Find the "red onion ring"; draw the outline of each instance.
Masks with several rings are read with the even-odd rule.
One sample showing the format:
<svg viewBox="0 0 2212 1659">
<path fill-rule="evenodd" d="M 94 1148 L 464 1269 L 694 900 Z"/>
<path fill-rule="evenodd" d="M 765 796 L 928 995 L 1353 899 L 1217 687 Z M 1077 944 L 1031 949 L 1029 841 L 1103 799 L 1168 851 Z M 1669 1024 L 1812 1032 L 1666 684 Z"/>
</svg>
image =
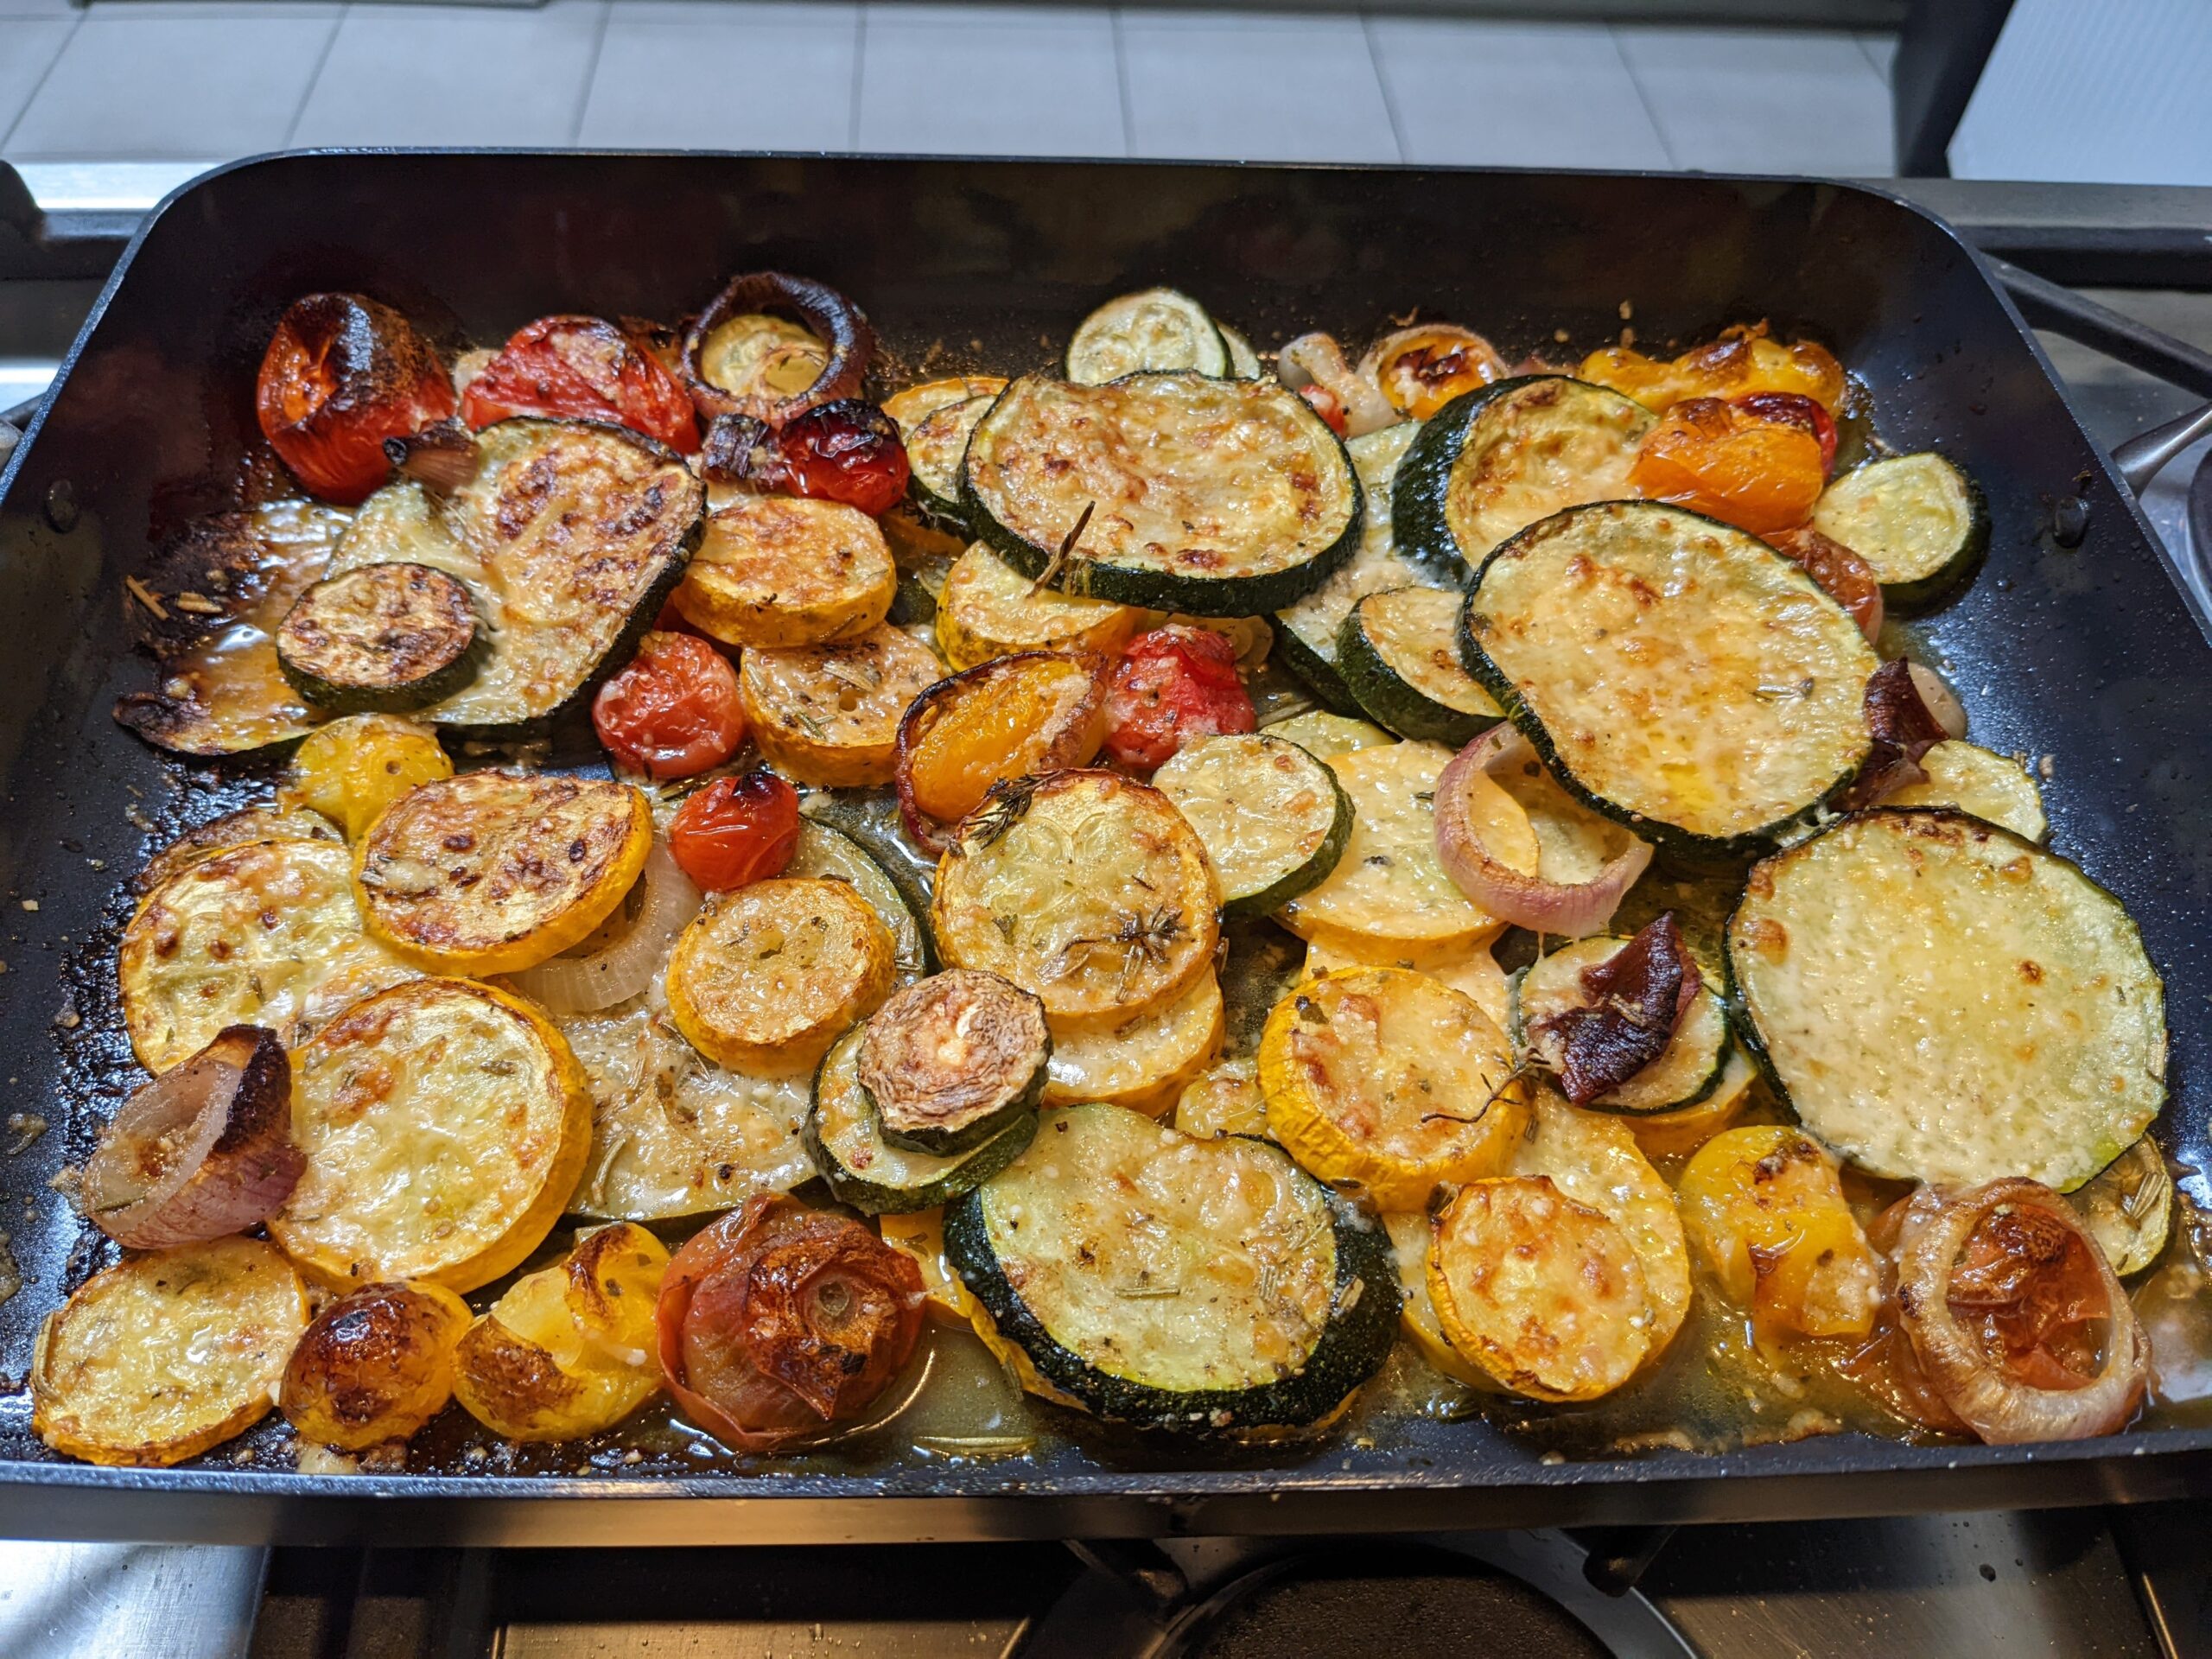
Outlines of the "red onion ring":
<svg viewBox="0 0 2212 1659">
<path fill-rule="evenodd" d="M 1502 721 L 1471 741 L 1440 772 L 1435 786 L 1433 805 L 1436 847 L 1440 864 L 1460 891 L 1478 906 L 1504 921 L 1540 932 L 1580 938 L 1605 930 L 1623 897 L 1649 865 L 1654 851 L 1649 843 L 1635 837 L 1586 884 L 1564 884 L 1516 870 L 1495 858 L 1484 845 L 1469 813 L 1465 795 L 1469 779 L 1504 765 L 1524 765 L 1535 758 L 1534 747 L 1510 723 Z"/>
<path fill-rule="evenodd" d="M 1914 1196 L 1904 1215 L 1897 1255 L 1899 1319 L 1926 1377 L 1959 1418 L 1986 1443 L 1996 1444 L 2085 1439 L 2112 1433 L 2133 1416 L 2146 1385 L 2151 1350 L 2126 1296 L 2102 1253 L 2069 1205 L 2047 1187 L 2023 1178 L 2004 1178 L 1958 1194 L 1928 1189 Z M 2095 1377 L 2078 1389 L 2047 1389 L 2010 1381 L 1990 1359 L 1979 1337 L 1957 1319 L 1949 1306 L 1950 1278 L 1961 1249 L 1984 1217 L 1999 1206 L 2031 1206 L 2044 1211 L 2082 1240 L 2094 1264 L 2108 1306 L 2102 1363 Z"/>
<path fill-rule="evenodd" d="M 134 1093 L 119 1109 L 84 1169 L 79 1196 L 87 1217 L 127 1249 L 159 1249 L 210 1241 L 257 1225 L 282 1207 L 304 1170 L 305 1157 L 290 1138 L 290 1070 L 285 1051 L 273 1031 L 243 1025 L 226 1027 L 197 1054 Z"/>
<path fill-rule="evenodd" d="M 861 309 L 837 290 L 810 278 L 772 271 L 747 274 L 733 279 L 690 326 L 684 338 L 679 367 L 682 378 L 702 417 L 748 415 L 777 427 L 819 404 L 857 396 L 876 344 L 874 330 Z M 702 353 L 711 333 L 733 317 L 750 314 L 783 315 L 800 321 L 828 346 L 829 358 L 816 381 L 803 391 L 786 398 L 734 394 L 707 379 L 702 366 Z"/>
<path fill-rule="evenodd" d="M 1293 391 L 1317 384 L 1335 397 L 1345 417 L 1344 436 L 1356 437 L 1395 424 L 1402 418 L 1374 382 L 1361 376 L 1347 365 L 1339 344 L 1327 334 L 1315 333 L 1302 336 L 1282 347 L 1277 357 L 1277 375 Z"/>
</svg>

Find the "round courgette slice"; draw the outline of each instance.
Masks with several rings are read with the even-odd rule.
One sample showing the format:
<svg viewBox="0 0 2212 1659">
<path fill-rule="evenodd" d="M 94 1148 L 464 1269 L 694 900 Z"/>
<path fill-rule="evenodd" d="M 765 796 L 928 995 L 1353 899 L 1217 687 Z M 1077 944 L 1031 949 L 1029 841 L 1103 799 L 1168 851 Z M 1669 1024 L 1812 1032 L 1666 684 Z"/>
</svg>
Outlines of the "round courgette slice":
<svg viewBox="0 0 2212 1659">
<path fill-rule="evenodd" d="M 1946 740 L 1931 746 L 1918 761 L 1924 778 L 1887 794 L 1883 804 L 1891 806 L 1954 807 L 2040 843 L 2048 835 L 2048 823 L 2037 782 L 2018 761 L 1962 740 Z"/>
<path fill-rule="evenodd" d="M 479 621 L 468 589 L 457 577 L 422 564 L 396 562 L 360 566 L 315 582 L 303 592 L 280 624 L 275 639 L 278 662 L 286 680 L 309 702 L 334 713 L 406 712 L 435 702 L 461 689 L 478 671 Z"/>
<path fill-rule="evenodd" d="M 1732 1037 L 1723 1001 L 1710 981 L 1701 987 L 1659 1057 L 1612 1090 L 1587 1103 L 1590 1109 L 1641 1115 L 1676 1111 L 1702 1103 L 1718 1087 L 1732 1050 Z M 1557 1072 L 1560 1062 L 1556 1038 L 1547 1033 L 1545 1021 L 1591 1002 L 1581 981 L 1584 972 L 1609 959 L 1630 942 L 1623 938 L 1590 938 L 1559 946 L 1515 977 L 1512 1003 L 1512 1026 L 1516 1045 L 1547 1070 Z"/>
<path fill-rule="evenodd" d="M 810 817 L 802 817 L 798 836 L 785 876 L 817 878 L 844 881 L 874 909 L 891 935 L 894 947 L 894 975 L 900 984 L 911 982 L 932 969 L 935 952 L 922 912 L 878 861 L 853 836 Z"/>
<path fill-rule="evenodd" d="M 1002 377 L 976 375 L 938 379 L 907 388 L 885 400 L 883 409 L 899 429 L 910 464 L 909 497 L 928 519 L 957 528 L 964 523 L 958 500 L 958 471 L 970 429 L 1007 384 Z"/>
<path fill-rule="evenodd" d="M 1369 721 L 1320 710 L 1310 710 L 1265 728 L 1266 735 L 1291 741 L 1325 761 L 1353 750 L 1389 746 L 1395 741 L 1392 734 Z"/>
<path fill-rule="evenodd" d="M 1351 804 L 1325 763 L 1294 742 L 1262 734 L 1208 736 L 1186 744 L 1155 772 L 1153 785 L 1170 799 L 1197 833 L 1219 881 L 1225 917 L 1266 915 L 1323 881 L 1342 857 L 1354 821 Z"/>
<path fill-rule="evenodd" d="M 1458 592 L 1424 587 L 1408 587 L 1367 595 L 1346 615 L 1338 637 L 1338 669 L 1356 700 L 1370 716 L 1405 737 L 1461 746 L 1500 721 L 1503 713 L 1490 693 L 1469 675 L 1459 658 L 1456 638 L 1461 601 Z"/>
<path fill-rule="evenodd" d="M 1034 1107 L 1044 1085 L 1052 1044 L 1038 997 L 990 973 L 952 969 L 893 994 L 868 1021 L 855 1064 L 857 1077 L 876 1109 L 879 1131 L 888 1145 L 944 1156 L 970 1150 L 995 1136 Z"/>
<path fill-rule="evenodd" d="M 1725 936 L 1729 980 L 1769 1077 L 1811 1132 L 1863 1169 L 1884 1177 L 1964 1185 L 2020 1174 L 2066 1192 L 2089 1179 L 2144 1133 L 2165 1101 L 2166 1033 L 2163 984 L 2120 902 L 2069 861 L 1982 820 L 1949 810 L 1882 809 L 1858 814 L 1756 866 Z"/>
<path fill-rule="evenodd" d="M 1065 354 L 1068 379 L 1081 385 L 1099 385 L 1139 371 L 1187 371 L 1217 378 L 1232 372 L 1230 346 L 1210 315 L 1194 299 L 1164 286 L 1121 296 L 1096 308 L 1077 328 Z"/>
<path fill-rule="evenodd" d="M 1027 1110 L 1014 1116 L 995 1137 L 969 1151 L 942 1156 L 896 1147 L 885 1139 L 872 1100 L 857 1078 L 858 1056 L 866 1027 L 846 1033 L 829 1051 L 816 1075 L 811 1103 L 801 1133 L 806 1149 L 836 1198 L 869 1215 L 904 1214 L 934 1208 L 958 1198 L 1012 1162 L 1029 1144 L 1037 1128 L 1036 1113 Z"/>
<path fill-rule="evenodd" d="M 1881 584 L 1885 605 L 1904 610 L 1926 606 L 1942 598 L 1968 578 L 1986 552 L 1991 521 L 1982 493 L 1963 470 L 1938 453 L 1923 452 L 1871 461 L 1836 479 L 1824 490 L 1814 511 L 1812 528 L 1858 552 Z"/>
<path fill-rule="evenodd" d="M 1341 712 L 1357 712 L 1357 704 L 1338 668 L 1338 639 L 1344 619 L 1356 601 L 1367 594 L 1414 583 L 1438 581 L 1425 568 L 1399 556 L 1392 536 L 1392 494 L 1396 471 L 1420 428 L 1408 421 L 1346 441 L 1345 448 L 1359 481 L 1365 504 L 1360 544 L 1329 579 L 1310 594 L 1275 616 L 1282 658 L 1323 701 Z"/>
</svg>

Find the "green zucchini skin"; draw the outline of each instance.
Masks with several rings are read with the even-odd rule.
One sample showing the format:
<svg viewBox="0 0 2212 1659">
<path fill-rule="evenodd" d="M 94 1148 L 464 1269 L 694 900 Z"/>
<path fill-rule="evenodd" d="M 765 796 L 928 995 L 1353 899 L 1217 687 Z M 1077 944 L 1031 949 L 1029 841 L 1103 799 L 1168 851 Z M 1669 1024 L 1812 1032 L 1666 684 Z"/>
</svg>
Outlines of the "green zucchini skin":
<svg viewBox="0 0 2212 1659">
<path fill-rule="evenodd" d="M 1876 468 L 1892 468 L 1898 463 L 1931 456 L 1942 464 L 1962 487 L 1967 505 L 1967 524 L 1953 553 L 1934 569 L 1917 578 L 1880 581 L 1885 607 L 1900 614 L 1912 614 L 1933 608 L 1968 584 L 1988 555 L 1992 520 L 1985 494 L 1969 473 L 1937 450 L 1919 454 L 1877 458 L 1830 482 L 1829 489 Z M 1875 569 L 1878 578 L 1881 576 L 1878 558 L 1853 547 Z M 1818 505 L 1813 520 L 1815 528 L 1821 528 Z"/>
<path fill-rule="evenodd" d="M 943 1224 L 947 1258 L 991 1317 L 1001 1337 L 1021 1348 L 1042 1376 L 1103 1418 L 1179 1436 L 1208 1437 L 1254 1429 L 1299 1427 L 1322 1421 L 1381 1369 L 1395 1344 L 1400 1312 L 1394 1256 L 1381 1222 L 1336 1192 L 1327 1193 L 1336 1255 L 1335 1296 L 1330 1319 L 1301 1370 L 1293 1376 L 1249 1389 L 1179 1391 L 1133 1382 L 1098 1369 L 1061 1345 L 1022 1302 L 990 1247 L 979 1187 L 945 1208 Z"/>
<path fill-rule="evenodd" d="M 1363 623 L 1363 599 L 1346 617 L 1338 636 L 1338 671 L 1359 709 L 1374 721 L 1407 739 L 1432 741 L 1459 748 L 1497 723 L 1498 718 L 1453 709 L 1428 696 L 1394 670 L 1374 645 Z"/>
<path fill-rule="evenodd" d="M 1337 665 L 1317 652 L 1292 628 L 1277 624 L 1274 653 L 1328 709 L 1336 713 L 1357 717 L 1364 713 Z"/>
<path fill-rule="evenodd" d="M 824 1138 L 822 1119 L 824 1084 L 835 1064 L 843 1063 L 860 1040 L 860 1027 L 835 1043 L 817 1068 L 811 1103 L 801 1128 L 802 1143 L 835 1198 L 864 1213 L 874 1215 L 909 1213 L 950 1203 L 1010 1165 L 1031 1144 L 1039 1122 L 1033 1109 L 1017 1116 L 996 1135 L 926 1179 L 899 1182 L 876 1179 L 849 1166 L 830 1150 Z M 882 1127 L 856 1081 L 852 1084 L 880 1139 Z"/>
<path fill-rule="evenodd" d="M 280 672 L 305 701 L 334 715 L 410 712 L 440 701 L 461 690 L 474 677 L 487 651 L 487 641 L 463 586 L 456 579 L 423 566 L 395 563 L 362 566 L 311 584 L 296 601 L 276 633 L 276 646 Z M 433 659 L 427 671 L 399 674 L 404 665 L 389 648 L 378 653 L 377 668 L 385 677 L 380 683 L 360 677 L 334 677 L 288 650 L 295 619 L 314 609 L 336 588 L 419 580 L 428 577 L 458 590 L 466 613 L 467 632 L 442 662 Z M 365 643 L 356 643 L 356 655 L 369 655 Z"/>
<path fill-rule="evenodd" d="M 1176 763 L 1209 743 L 1256 745 L 1263 754 L 1276 747 L 1296 751 L 1300 766 L 1316 785 L 1325 790 L 1332 804 L 1330 825 L 1313 854 L 1260 887 L 1231 895 L 1224 877 L 1223 916 L 1231 919 L 1267 916 L 1325 880 L 1341 860 L 1355 818 L 1352 804 L 1325 763 L 1285 740 L 1258 733 L 1203 739 L 1180 751 L 1154 774 L 1154 784 L 1180 807 L 1184 791 L 1178 786 L 1183 770 Z"/>
</svg>

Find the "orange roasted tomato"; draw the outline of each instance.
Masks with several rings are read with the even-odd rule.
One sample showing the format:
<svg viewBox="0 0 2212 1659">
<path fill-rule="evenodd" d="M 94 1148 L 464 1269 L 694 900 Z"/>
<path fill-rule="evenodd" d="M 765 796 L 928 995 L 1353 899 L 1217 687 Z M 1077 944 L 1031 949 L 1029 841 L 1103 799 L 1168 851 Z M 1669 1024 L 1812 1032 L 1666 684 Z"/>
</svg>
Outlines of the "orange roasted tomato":
<svg viewBox="0 0 2212 1659">
<path fill-rule="evenodd" d="M 980 805 L 993 785 L 1004 779 L 1088 765 L 1106 739 L 1106 663 L 1096 656 L 1039 652 L 995 658 L 942 681 L 918 696 L 903 718 L 898 737 L 894 774 L 905 828 L 918 845 L 942 852 L 951 827 Z"/>
<path fill-rule="evenodd" d="M 718 779 L 694 793 L 672 817 L 668 832 L 669 849 L 680 869 L 703 892 L 726 892 L 779 875 L 788 867 L 796 849 L 799 824 L 798 794 L 791 784 L 764 768 L 740 777 Z"/>
<path fill-rule="evenodd" d="M 624 425 L 688 454 L 701 445 L 690 396 L 654 355 L 614 324 L 591 316 L 556 315 L 539 319 L 518 332 L 468 385 L 462 400 L 464 419 L 474 429 L 518 415 L 594 420 Z"/>
<path fill-rule="evenodd" d="M 1678 1183 L 1678 1198 L 1688 1241 L 1704 1257 L 1730 1302 L 1751 1313 L 1757 1325 L 1818 1337 L 1864 1336 L 1871 1330 L 1882 1295 L 1881 1265 L 1846 1198 L 1836 1163 L 1818 1144 L 1798 1130 L 1783 1126 L 1756 1126 L 1725 1131 L 1707 1142 L 1688 1162 Z"/>
<path fill-rule="evenodd" d="M 1503 378 L 1506 369 L 1503 359 L 1484 337 L 1452 324 L 1429 324 L 1399 329 L 1370 347 L 1359 372 L 1374 382 L 1394 409 L 1407 419 L 1425 420 L 1458 396 Z"/>
<path fill-rule="evenodd" d="M 691 777 L 726 762 L 742 743 L 746 731 L 735 672 L 725 657 L 703 639 L 687 633 L 655 631 L 644 635 L 634 660 L 602 686 L 593 702 L 593 721 L 602 745 L 626 767 L 660 780 Z"/>
<path fill-rule="evenodd" d="M 1814 341 L 1779 342 L 1769 337 L 1765 323 L 1726 328 L 1716 340 L 1695 347 L 1670 360 L 1652 359 L 1627 346 L 1604 347 L 1585 359 L 1579 372 L 1581 378 L 1617 390 L 1660 413 L 1682 400 L 1702 397 L 1735 398 L 1762 392 L 1796 393 L 1812 399 L 1831 413 L 1840 407 L 1846 391 L 1845 372 L 1831 353 Z"/>
<path fill-rule="evenodd" d="M 1224 634 L 1207 628 L 1171 624 L 1139 635 L 1128 643 L 1114 671 L 1109 695 L 1106 749 L 1116 764 L 1148 773 L 1168 760 L 1184 743 L 1199 736 L 1252 732 L 1257 724 L 1254 703 L 1236 672 L 1235 646 Z"/>
<path fill-rule="evenodd" d="M 359 295 L 328 293 L 307 296 L 287 308 L 264 353 L 257 384 L 257 412 L 260 428 L 285 466 L 312 494 L 345 505 L 360 502 L 385 481 L 391 468 L 383 448 L 385 439 L 406 437 L 454 414 L 454 400 L 448 371 L 434 347 L 397 311 Z"/>
<path fill-rule="evenodd" d="M 811 1210 L 785 1195 L 763 1193 L 696 1234 L 675 1254 L 663 1281 L 658 1306 L 659 1354 L 664 1381 L 687 1420 L 736 1450 L 761 1454 L 817 1437 L 866 1413 L 908 1364 L 920 1335 L 927 1296 L 915 1261 L 849 1217 Z"/>
<path fill-rule="evenodd" d="M 1675 404 L 1644 439 L 1630 473 L 1630 488 L 1640 496 L 1689 508 L 1758 535 L 1789 529 L 1808 519 L 1826 478 L 1818 437 L 1798 424 L 1769 419 L 1717 398 L 1696 397 Z"/>
</svg>

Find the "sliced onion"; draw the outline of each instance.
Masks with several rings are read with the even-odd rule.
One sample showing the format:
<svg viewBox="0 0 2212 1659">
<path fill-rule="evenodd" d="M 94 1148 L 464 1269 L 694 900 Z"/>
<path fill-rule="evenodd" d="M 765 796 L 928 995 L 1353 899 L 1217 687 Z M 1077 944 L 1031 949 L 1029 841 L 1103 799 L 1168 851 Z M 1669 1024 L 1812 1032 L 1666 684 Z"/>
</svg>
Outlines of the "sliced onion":
<svg viewBox="0 0 2212 1659">
<path fill-rule="evenodd" d="M 517 989 L 556 1015 L 594 1013 L 630 1000 L 658 981 L 677 935 L 697 914 L 702 900 L 700 891 L 677 865 L 664 840 L 656 838 L 638 880 L 608 922 L 572 950 L 508 977 Z"/>
<path fill-rule="evenodd" d="M 1532 931 L 1579 938 L 1600 931 L 1608 925 L 1621 899 L 1651 861 L 1652 846 L 1636 837 L 1586 884 L 1554 882 L 1517 865 L 1529 862 L 1520 850 L 1488 845 L 1469 798 L 1497 767 L 1529 765 L 1535 756 L 1525 736 L 1502 721 L 1470 742 L 1444 769 L 1436 783 L 1433 804 L 1437 853 L 1443 868 L 1463 893 L 1495 917 Z"/>
<path fill-rule="evenodd" d="M 87 1217 L 127 1249 L 161 1249 L 219 1239 L 261 1224 L 282 1206 L 304 1171 L 304 1156 L 290 1138 L 290 1070 L 285 1052 L 275 1033 L 256 1026 L 226 1027 L 200 1052 L 134 1093 L 119 1109 L 84 1169 L 80 1194 Z"/>
<path fill-rule="evenodd" d="M 1916 662 L 1908 662 L 1908 668 L 1914 685 L 1924 707 L 1951 740 L 1963 740 L 1967 734 L 1967 718 L 1963 706 L 1951 689 L 1935 671 Z"/>
<path fill-rule="evenodd" d="M 857 396 L 876 346 L 874 330 L 861 310 L 842 293 L 811 278 L 771 271 L 746 274 L 733 279 L 691 325 L 681 350 L 680 373 L 699 411 L 709 420 L 725 415 L 750 415 L 777 428 L 817 405 Z M 707 379 L 701 361 L 705 343 L 715 329 L 733 317 L 758 312 L 798 320 L 823 342 L 828 356 L 817 378 L 802 391 L 785 398 L 765 393 L 739 395 Z"/>
<path fill-rule="evenodd" d="M 1314 333 L 1293 340 L 1278 353 L 1277 372 L 1283 383 L 1295 391 L 1316 384 L 1334 397 L 1344 412 L 1346 423 L 1344 436 L 1356 437 L 1397 423 L 1402 417 L 1376 385 L 1356 373 L 1346 363 L 1340 345 L 1327 334 Z"/>
<path fill-rule="evenodd" d="M 2062 1197 L 2037 1181 L 2006 1177 L 1955 1195 L 1930 1189 L 1916 1195 L 1905 1212 L 1897 1253 L 1899 1319 L 1927 1378 L 1957 1416 L 1986 1443 L 2005 1444 L 2090 1438 L 2115 1431 L 2133 1415 L 2147 1381 L 2150 1348 L 2127 1297 L 2095 1241 Z M 1948 1300 L 1953 1268 L 1976 1226 L 1993 1210 L 2007 1205 L 2039 1208 L 2081 1238 L 2094 1265 L 2108 1306 L 2102 1360 L 2098 1375 L 2080 1389 L 2047 1389 L 2012 1381 L 1989 1358 L 1980 1337 L 1953 1313 Z"/>
</svg>

